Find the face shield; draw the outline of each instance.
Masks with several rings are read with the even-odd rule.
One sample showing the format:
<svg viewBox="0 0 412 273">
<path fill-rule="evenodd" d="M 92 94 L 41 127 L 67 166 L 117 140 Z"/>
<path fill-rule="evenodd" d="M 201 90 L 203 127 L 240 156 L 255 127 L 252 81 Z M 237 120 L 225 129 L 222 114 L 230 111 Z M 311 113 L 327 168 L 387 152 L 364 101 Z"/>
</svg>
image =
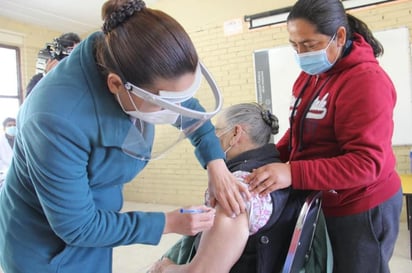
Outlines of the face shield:
<svg viewBox="0 0 412 273">
<path fill-rule="evenodd" d="M 145 90 L 128 82 L 124 85 L 128 91 L 129 96 L 136 96 L 142 99 L 142 103 L 138 105 L 134 105 L 135 111 L 124 111 L 130 115 L 134 125 L 130 129 L 122 146 L 122 150 L 129 155 L 140 160 L 148 161 L 161 158 L 168 151 L 184 139 L 190 136 L 207 121 L 217 114 L 222 106 L 222 100 L 221 93 L 211 75 L 200 62 L 195 73 L 195 78 L 192 84 L 188 89 L 180 91 L 172 91 L 160 90 L 158 95 Z"/>
</svg>

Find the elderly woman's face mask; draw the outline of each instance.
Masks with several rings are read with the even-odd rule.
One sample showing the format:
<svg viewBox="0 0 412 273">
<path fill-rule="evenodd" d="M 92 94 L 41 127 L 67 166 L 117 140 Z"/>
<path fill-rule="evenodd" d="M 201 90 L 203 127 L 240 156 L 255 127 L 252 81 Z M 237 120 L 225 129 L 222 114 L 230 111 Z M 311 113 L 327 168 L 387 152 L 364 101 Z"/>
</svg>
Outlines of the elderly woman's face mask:
<svg viewBox="0 0 412 273">
<path fill-rule="evenodd" d="M 216 136 L 219 138 L 222 148 L 224 151 L 226 158 L 228 151 L 234 146 L 230 144 L 230 137 L 231 137 L 233 132 L 232 132 L 234 128 L 232 127 L 220 127 L 216 126 L 215 131 Z"/>
</svg>

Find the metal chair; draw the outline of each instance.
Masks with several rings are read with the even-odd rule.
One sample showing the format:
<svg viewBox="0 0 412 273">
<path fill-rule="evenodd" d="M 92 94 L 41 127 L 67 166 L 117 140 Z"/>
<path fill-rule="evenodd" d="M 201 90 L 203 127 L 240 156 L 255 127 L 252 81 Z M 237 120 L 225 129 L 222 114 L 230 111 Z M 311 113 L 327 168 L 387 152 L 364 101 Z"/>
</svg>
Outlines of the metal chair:
<svg viewBox="0 0 412 273">
<path fill-rule="evenodd" d="M 282 273 L 297 273 L 301 271 L 309 257 L 320 211 L 321 211 L 322 195 L 321 191 L 316 191 L 309 194 L 302 207 L 296 223 Z"/>
</svg>

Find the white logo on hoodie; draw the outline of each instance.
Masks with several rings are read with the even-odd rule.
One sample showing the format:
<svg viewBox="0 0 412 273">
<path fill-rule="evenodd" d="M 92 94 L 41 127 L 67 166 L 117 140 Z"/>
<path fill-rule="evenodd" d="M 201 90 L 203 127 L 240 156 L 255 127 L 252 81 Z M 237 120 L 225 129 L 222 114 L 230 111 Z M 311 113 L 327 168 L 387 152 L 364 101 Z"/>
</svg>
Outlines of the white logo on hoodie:
<svg viewBox="0 0 412 273">
<path fill-rule="evenodd" d="M 329 95 L 329 93 L 328 93 L 322 98 L 317 97 L 312 104 L 306 116 L 306 118 L 311 119 L 322 119 L 326 116 L 327 110 L 326 106 L 327 104 L 327 99 Z"/>
</svg>

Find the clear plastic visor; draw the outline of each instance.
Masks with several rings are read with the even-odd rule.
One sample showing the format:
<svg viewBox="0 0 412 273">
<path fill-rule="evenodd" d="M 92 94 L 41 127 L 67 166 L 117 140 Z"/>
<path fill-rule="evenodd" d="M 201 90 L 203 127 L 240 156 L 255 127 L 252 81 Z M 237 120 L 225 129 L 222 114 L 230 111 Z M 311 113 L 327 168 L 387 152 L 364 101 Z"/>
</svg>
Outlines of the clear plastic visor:
<svg viewBox="0 0 412 273">
<path fill-rule="evenodd" d="M 158 159 L 162 157 L 171 149 L 184 139 L 191 136 L 203 125 L 219 112 L 222 106 L 222 98 L 221 93 L 215 82 L 205 66 L 199 63 L 193 84 L 188 89 L 181 91 L 159 91 L 159 96 L 129 83 L 125 84 L 126 89 L 129 91 L 131 96 L 138 96 L 144 101 L 135 107 L 145 115 L 152 115 L 150 119 L 141 118 L 131 119 L 133 124 L 122 146 L 123 151 L 129 155 L 140 160 L 148 161 Z M 148 121 L 153 119 L 153 116 L 157 116 L 152 122 Z"/>
</svg>

